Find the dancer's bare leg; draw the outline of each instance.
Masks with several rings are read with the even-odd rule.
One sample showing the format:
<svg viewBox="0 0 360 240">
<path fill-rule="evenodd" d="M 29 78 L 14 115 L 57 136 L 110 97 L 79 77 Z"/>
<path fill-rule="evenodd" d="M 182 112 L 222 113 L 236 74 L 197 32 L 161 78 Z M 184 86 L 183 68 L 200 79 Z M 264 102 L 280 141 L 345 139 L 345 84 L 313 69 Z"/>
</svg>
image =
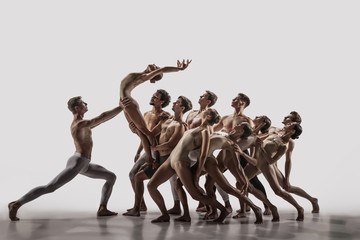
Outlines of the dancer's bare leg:
<svg viewBox="0 0 360 240">
<path fill-rule="evenodd" d="M 313 208 L 312 213 L 319 213 L 319 210 L 318 199 L 312 197 L 299 187 L 290 185 L 285 188 L 284 182 L 285 184 L 285 178 L 282 173 L 281 173 L 277 167 L 274 167 L 278 181 L 281 187 L 286 191 L 290 193 L 292 193 L 302 197 L 305 198 L 311 202 Z"/>
<path fill-rule="evenodd" d="M 103 186 L 102 191 L 102 195 L 100 205 L 97 214 L 97 216 L 110 216 L 117 215 L 118 213 L 108 210 L 107 207 L 108 201 L 112 192 L 112 190 L 116 180 L 116 175 L 103 167 L 99 165 L 95 164 L 89 164 L 89 167 L 87 171 L 81 174 L 91 178 L 99 179 L 103 179 L 107 181 L 105 183 Z"/>
<path fill-rule="evenodd" d="M 142 170 L 135 175 L 135 199 L 134 208 L 133 208 L 129 210 L 125 213 L 122 215 L 127 216 L 140 216 L 140 208 L 143 197 L 144 191 L 144 184 L 143 182 L 148 179 L 150 179 L 148 177 L 143 170 Z"/>
<path fill-rule="evenodd" d="M 161 216 L 157 218 L 152 220 L 151 222 L 169 222 L 170 218 L 169 214 L 168 214 L 164 200 L 161 194 L 158 190 L 158 186 L 165 182 L 166 181 L 176 173 L 171 167 L 170 164 L 170 159 L 169 159 L 163 163 L 157 170 L 150 180 L 147 185 L 148 190 L 150 195 L 159 208 L 161 212 Z"/>
<path fill-rule="evenodd" d="M 215 182 L 216 183 L 214 178 L 212 178 L 208 173 L 206 176 L 205 188 L 206 192 L 207 195 L 215 200 L 216 200 L 216 196 L 214 186 Z M 202 220 L 205 220 L 216 219 L 218 216 L 217 210 L 212 208 L 210 205 L 208 205 L 206 206 L 207 212 Z M 233 212 L 228 209 L 227 207 L 227 209 L 228 212 Z M 226 206 L 225 207 L 226 209 Z"/>
<path fill-rule="evenodd" d="M 144 198 L 142 197 L 140 205 L 140 211 L 147 211 L 147 207 L 145 203 Z M 131 181 L 131 185 L 133 189 L 133 190 L 135 194 L 135 180 L 131 180 L 133 179 L 129 180 Z M 133 208 L 130 208 L 126 210 L 128 211 L 132 210 L 135 206 L 134 204 Z"/>
<path fill-rule="evenodd" d="M 181 183 L 180 179 L 177 179 L 176 183 L 175 181 L 175 188 L 180 199 L 181 205 L 182 203 L 184 213 L 183 214 L 181 217 L 177 218 L 175 218 L 175 221 L 188 222 L 192 221 L 191 220 L 190 214 L 189 211 L 188 203 L 186 194 L 182 186 L 183 186 L 182 181 Z"/>
<path fill-rule="evenodd" d="M 243 201 L 252 208 L 256 216 L 256 219 L 255 224 L 259 224 L 262 223 L 262 215 L 261 208 L 257 207 L 251 200 L 244 195 L 237 189 L 231 186 L 226 179 L 218 167 L 215 159 L 211 158 L 208 158 L 205 164 L 205 168 L 208 173 L 224 191 L 242 200 Z"/>
<path fill-rule="evenodd" d="M 171 189 L 174 200 L 174 206 L 170 209 L 168 209 L 168 214 L 179 215 L 181 214 L 180 201 L 179 197 L 177 193 L 176 187 L 177 181 L 177 175 L 173 175 L 170 179 L 169 181 L 171 186 Z"/>
<path fill-rule="evenodd" d="M 298 213 L 297 221 L 303 221 L 304 219 L 304 210 L 289 193 L 281 189 L 280 185 L 277 179 L 275 171 L 273 166 L 269 165 L 267 165 L 263 167 L 262 166 L 261 170 L 264 176 L 267 180 L 268 181 L 270 186 L 273 190 L 275 194 L 281 197 L 285 200 L 291 204 L 297 209 Z"/>
<path fill-rule="evenodd" d="M 280 219 L 277 209 L 277 207 L 272 204 L 268 199 L 263 192 L 257 189 L 250 183 L 249 184 L 248 191 L 261 201 L 268 206 L 271 212 L 273 217 L 272 221 L 275 222 L 279 221 Z M 255 176 L 258 172 L 258 169 L 254 166 L 249 164 L 245 167 L 244 171 L 246 176 L 250 179 Z M 228 169 L 231 171 L 231 172 L 235 177 L 240 184 L 243 184 L 241 179 L 239 178 L 240 177 L 233 174 L 237 174 L 237 172 L 233 171 L 233 167 L 230 165 L 228 165 L 232 167 Z M 237 215 L 233 217 L 235 218 L 239 217 Z"/>
<path fill-rule="evenodd" d="M 175 169 L 178 176 L 188 192 L 192 197 L 192 198 L 196 200 L 212 206 L 215 209 L 219 209 L 221 212 L 218 218 L 213 221 L 215 222 L 223 222 L 223 221 L 226 217 L 226 216 L 230 214 L 222 204 L 212 198 L 208 197 L 201 193 L 201 191 L 194 185 L 192 173 L 188 163 L 177 162 Z"/>
</svg>

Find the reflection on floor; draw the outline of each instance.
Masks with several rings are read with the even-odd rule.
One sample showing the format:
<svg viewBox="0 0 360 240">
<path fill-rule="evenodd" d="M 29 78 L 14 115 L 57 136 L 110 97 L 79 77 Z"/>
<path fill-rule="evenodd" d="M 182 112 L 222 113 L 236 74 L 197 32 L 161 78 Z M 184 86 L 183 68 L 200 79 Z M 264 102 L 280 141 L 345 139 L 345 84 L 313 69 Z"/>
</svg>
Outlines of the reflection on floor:
<svg viewBox="0 0 360 240">
<path fill-rule="evenodd" d="M 202 214 L 192 213 L 192 223 L 181 223 L 173 221 L 174 216 L 169 223 L 163 223 L 153 224 L 149 221 L 159 215 L 159 212 L 155 211 L 146 213 L 139 217 L 126 217 L 121 215 L 113 217 L 104 218 L 96 218 L 90 213 L 53 213 L 27 216 L 22 218 L 19 222 L 12 222 L 4 220 L 0 220 L 0 240 L 23 240 L 27 239 L 52 240 L 77 239 L 75 240 L 109 239 L 115 239 L 148 240 L 155 239 L 159 240 L 178 239 L 224 239 L 283 239 L 360 239 L 360 217 L 335 215 L 314 214 L 306 213 L 304 222 L 295 222 L 296 212 L 286 211 L 280 211 L 281 222 L 277 223 L 271 222 L 271 217 L 264 216 L 264 223 L 260 225 L 252 224 L 255 220 L 253 213 L 248 218 L 240 219 L 233 219 L 228 217 L 223 224 L 216 224 L 212 222 L 202 220 Z"/>
</svg>

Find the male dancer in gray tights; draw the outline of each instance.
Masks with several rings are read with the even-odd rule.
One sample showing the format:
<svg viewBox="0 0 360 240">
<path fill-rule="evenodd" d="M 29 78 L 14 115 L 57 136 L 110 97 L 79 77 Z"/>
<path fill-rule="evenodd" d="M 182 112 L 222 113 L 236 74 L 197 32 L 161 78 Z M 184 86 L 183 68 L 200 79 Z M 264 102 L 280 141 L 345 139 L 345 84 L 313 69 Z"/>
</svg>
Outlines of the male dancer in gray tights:
<svg viewBox="0 0 360 240">
<path fill-rule="evenodd" d="M 107 203 L 111 194 L 116 178 L 115 174 L 109 171 L 102 166 L 90 163 L 92 149 L 93 145 L 91 129 L 106 121 L 111 119 L 121 112 L 122 108 L 119 106 L 96 117 L 90 120 L 83 120 L 84 115 L 88 110 L 87 105 L 79 96 L 71 98 L 68 102 L 68 108 L 73 113 L 74 117 L 71 127 L 71 133 L 75 143 L 76 151 L 73 156 L 71 156 L 67 162 L 66 168 L 59 174 L 47 185 L 34 188 L 22 197 L 16 201 L 9 203 L 9 218 L 13 221 L 17 221 L 20 219 L 16 217 L 18 209 L 23 205 L 45 194 L 53 192 L 70 181 L 76 176 L 80 174 L 93 178 L 102 179 L 106 180 L 102 190 L 102 194 L 100 206 L 97 213 L 97 216 L 108 216 L 117 215 L 117 213 L 107 210 Z"/>
</svg>

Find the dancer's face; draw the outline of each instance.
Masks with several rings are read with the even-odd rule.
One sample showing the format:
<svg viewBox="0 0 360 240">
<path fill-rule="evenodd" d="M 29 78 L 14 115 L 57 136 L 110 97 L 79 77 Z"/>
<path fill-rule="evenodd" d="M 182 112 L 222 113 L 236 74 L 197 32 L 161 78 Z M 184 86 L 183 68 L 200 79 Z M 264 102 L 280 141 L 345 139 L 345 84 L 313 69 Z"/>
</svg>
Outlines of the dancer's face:
<svg viewBox="0 0 360 240">
<path fill-rule="evenodd" d="M 81 99 L 79 103 L 75 108 L 75 110 L 78 112 L 76 113 L 83 114 L 88 111 L 87 103 L 82 100 Z"/>
<path fill-rule="evenodd" d="M 204 106 L 208 105 L 209 98 L 209 94 L 208 93 L 204 93 L 204 94 L 200 96 L 198 103 L 202 106 Z"/>
<path fill-rule="evenodd" d="M 292 116 L 290 113 L 289 115 L 285 116 L 282 122 L 284 125 L 287 125 L 292 123 Z"/>
<path fill-rule="evenodd" d="M 172 110 L 176 113 L 181 113 L 179 112 L 183 111 L 182 103 L 182 99 L 180 98 L 178 98 L 176 102 L 173 103 L 173 105 Z"/>
<path fill-rule="evenodd" d="M 155 106 L 162 105 L 161 97 L 161 93 L 155 92 L 152 96 L 150 100 L 150 103 L 148 104 Z"/>
</svg>

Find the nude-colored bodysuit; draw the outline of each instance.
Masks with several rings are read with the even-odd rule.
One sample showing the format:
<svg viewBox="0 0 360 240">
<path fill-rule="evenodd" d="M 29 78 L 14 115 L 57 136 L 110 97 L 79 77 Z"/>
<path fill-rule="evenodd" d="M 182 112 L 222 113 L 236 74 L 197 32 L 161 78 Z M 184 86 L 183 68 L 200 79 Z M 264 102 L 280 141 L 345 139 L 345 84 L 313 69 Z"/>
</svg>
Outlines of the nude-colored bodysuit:
<svg viewBox="0 0 360 240">
<path fill-rule="evenodd" d="M 275 134 L 268 136 L 263 142 L 263 147 L 268 154 L 272 157 L 276 154 L 280 146 L 281 146 L 285 145 L 282 140 L 281 137 L 276 134 Z"/>
<path fill-rule="evenodd" d="M 193 150 L 197 150 L 200 152 L 201 143 L 201 139 L 200 137 L 196 138 L 195 136 L 199 134 L 197 133 L 203 129 L 201 129 L 197 128 L 186 131 L 183 136 L 178 143 L 171 153 L 169 157 L 170 159 L 170 163 L 172 168 L 175 169 L 175 164 L 180 161 L 187 162 L 191 168 L 197 161 L 197 159 L 196 158 L 195 162 L 193 156 L 190 160 L 189 155 L 189 153 Z"/>
</svg>

